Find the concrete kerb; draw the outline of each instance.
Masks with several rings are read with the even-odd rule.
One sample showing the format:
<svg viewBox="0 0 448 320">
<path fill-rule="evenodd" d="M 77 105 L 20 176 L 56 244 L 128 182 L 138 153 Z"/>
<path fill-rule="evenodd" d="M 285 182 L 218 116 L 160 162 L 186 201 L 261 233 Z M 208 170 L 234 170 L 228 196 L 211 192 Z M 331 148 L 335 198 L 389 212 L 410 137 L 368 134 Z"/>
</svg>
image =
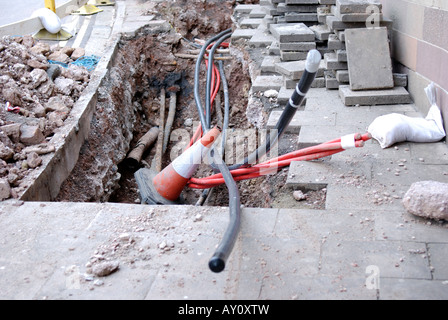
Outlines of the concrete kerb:
<svg viewBox="0 0 448 320">
<path fill-rule="evenodd" d="M 63 182 L 67 178 L 74 167 L 79 157 L 79 153 L 82 146 L 90 131 L 90 123 L 96 106 L 98 89 L 107 75 L 117 53 L 118 43 L 122 36 L 118 34 L 110 40 L 111 44 L 99 62 L 86 89 L 74 106 L 71 112 L 69 119 L 65 124 L 54 136 L 50 141 L 56 148 L 55 153 L 43 157 L 43 163 L 41 167 L 35 171 L 35 178 L 31 185 L 25 190 L 20 199 L 26 201 L 50 201 L 55 199 Z"/>
</svg>

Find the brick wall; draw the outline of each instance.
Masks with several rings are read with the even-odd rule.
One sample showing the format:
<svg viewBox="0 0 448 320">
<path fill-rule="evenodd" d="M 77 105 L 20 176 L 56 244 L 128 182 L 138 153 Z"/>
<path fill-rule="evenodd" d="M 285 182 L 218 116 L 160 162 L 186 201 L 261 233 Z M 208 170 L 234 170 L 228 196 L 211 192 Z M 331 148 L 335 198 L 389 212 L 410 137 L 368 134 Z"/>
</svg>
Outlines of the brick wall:
<svg viewBox="0 0 448 320">
<path fill-rule="evenodd" d="M 448 130 L 448 0 L 382 0 L 384 15 L 394 21 L 391 42 L 392 57 L 397 61 L 398 71 L 405 72 L 409 75 L 408 89 L 420 111 L 426 115 L 429 105 L 424 89 L 430 82 L 434 82 L 438 88 L 438 104 L 442 111 L 446 127 Z"/>
</svg>

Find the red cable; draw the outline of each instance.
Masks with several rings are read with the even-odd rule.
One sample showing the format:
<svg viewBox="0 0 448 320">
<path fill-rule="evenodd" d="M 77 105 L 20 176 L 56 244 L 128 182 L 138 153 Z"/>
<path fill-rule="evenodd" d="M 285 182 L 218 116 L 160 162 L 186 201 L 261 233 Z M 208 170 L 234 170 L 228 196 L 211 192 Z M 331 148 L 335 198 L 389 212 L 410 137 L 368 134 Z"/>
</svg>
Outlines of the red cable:
<svg viewBox="0 0 448 320">
<path fill-rule="evenodd" d="M 231 173 L 235 181 L 250 179 L 277 172 L 281 169 L 290 165 L 294 161 L 308 161 L 323 158 L 346 150 L 341 147 L 340 142 L 331 142 L 341 139 L 336 139 L 331 141 L 315 146 L 295 151 L 290 153 L 250 167 L 232 170 Z M 205 189 L 220 185 L 225 183 L 222 174 L 216 174 L 211 176 L 199 179 L 195 178 L 191 178 L 188 184 L 189 188 L 201 189 Z M 362 135 L 355 135 L 355 139 L 359 139 L 355 143 L 355 147 L 362 147 L 365 141 L 369 140 L 372 137 L 368 134 Z"/>
</svg>

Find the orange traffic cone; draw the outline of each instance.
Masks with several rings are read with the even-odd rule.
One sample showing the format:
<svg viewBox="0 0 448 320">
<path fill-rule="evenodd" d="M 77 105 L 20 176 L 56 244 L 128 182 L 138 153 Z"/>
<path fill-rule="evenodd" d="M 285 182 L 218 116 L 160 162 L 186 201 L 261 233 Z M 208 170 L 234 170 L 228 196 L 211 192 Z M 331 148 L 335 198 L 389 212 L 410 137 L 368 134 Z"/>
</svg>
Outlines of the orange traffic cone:
<svg viewBox="0 0 448 320">
<path fill-rule="evenodd" d="M 170 164 L 153 178 L 153 185 L 158 194 L 167 200 L 174 201 L 179 198 L 182 191 L 193 174 L 201 163 L 203 158 L 219 135 L 221 131 L 216 127 L 208 132 L 198 141 L 185 151 Z"/>
</svg>

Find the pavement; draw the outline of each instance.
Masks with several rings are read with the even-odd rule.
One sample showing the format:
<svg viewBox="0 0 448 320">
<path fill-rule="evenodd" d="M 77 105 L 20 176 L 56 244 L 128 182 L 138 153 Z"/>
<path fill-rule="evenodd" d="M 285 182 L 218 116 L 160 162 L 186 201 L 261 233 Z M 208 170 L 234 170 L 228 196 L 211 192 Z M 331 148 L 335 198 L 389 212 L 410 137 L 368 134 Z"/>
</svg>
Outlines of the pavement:
<svg viewBox="0 0 448 320">
<path fill-rule="evenodd" d="M 240 234 L 224 271 L 215 274 L 208 269 L 208 261 L 222 238 L 228 221 L 228 207 L 156 206 L 104 203 L 41 202 L 10 200 L 0 203 L 0 299 L 11 300 L 27 299 L 36 300 L 329 300 L 443 300 L 448 299 L 448 232 L 446 223 L 418 218 L 406 212 L 401 203 L 402 197 L 412 183 L 423 180 L 448 181 L 448 150 L 444 142 L 429 144 L 402 143 L 394 147 L 382 150 L 376 141 L 371 140 L 361 149 L 348 150 L 322 162 L 297 162 L 290 167 L 287 183 L 291 188 L 320 186 L 327 189 L 326 204 L 323 210 L 279 208 L 243 208 Z M 421 117 L 414 104 L 381 106 L 345 107 L 336 90 L 310 89 L 305 109 L 301 110 L 295 122 L 299 142 L 305 145 L 365 129 L 376 116 L 393 112 Z M 105 11 L 86 20 L 91 32 L 79 32 L 80 38 L 71 40 L 83 44 L 88 52 L 100 54 L 109 45 L 108 39 L 123 31 L 131 34 L 141 26 L 155 21 L 147 16 L 142 17 L 142 1 L 117 1 L 115 7 L 103 7 Z M 103 277 L 95 271 L 104 261 L 114 266 L 115 272 Z"/>
</svg>

